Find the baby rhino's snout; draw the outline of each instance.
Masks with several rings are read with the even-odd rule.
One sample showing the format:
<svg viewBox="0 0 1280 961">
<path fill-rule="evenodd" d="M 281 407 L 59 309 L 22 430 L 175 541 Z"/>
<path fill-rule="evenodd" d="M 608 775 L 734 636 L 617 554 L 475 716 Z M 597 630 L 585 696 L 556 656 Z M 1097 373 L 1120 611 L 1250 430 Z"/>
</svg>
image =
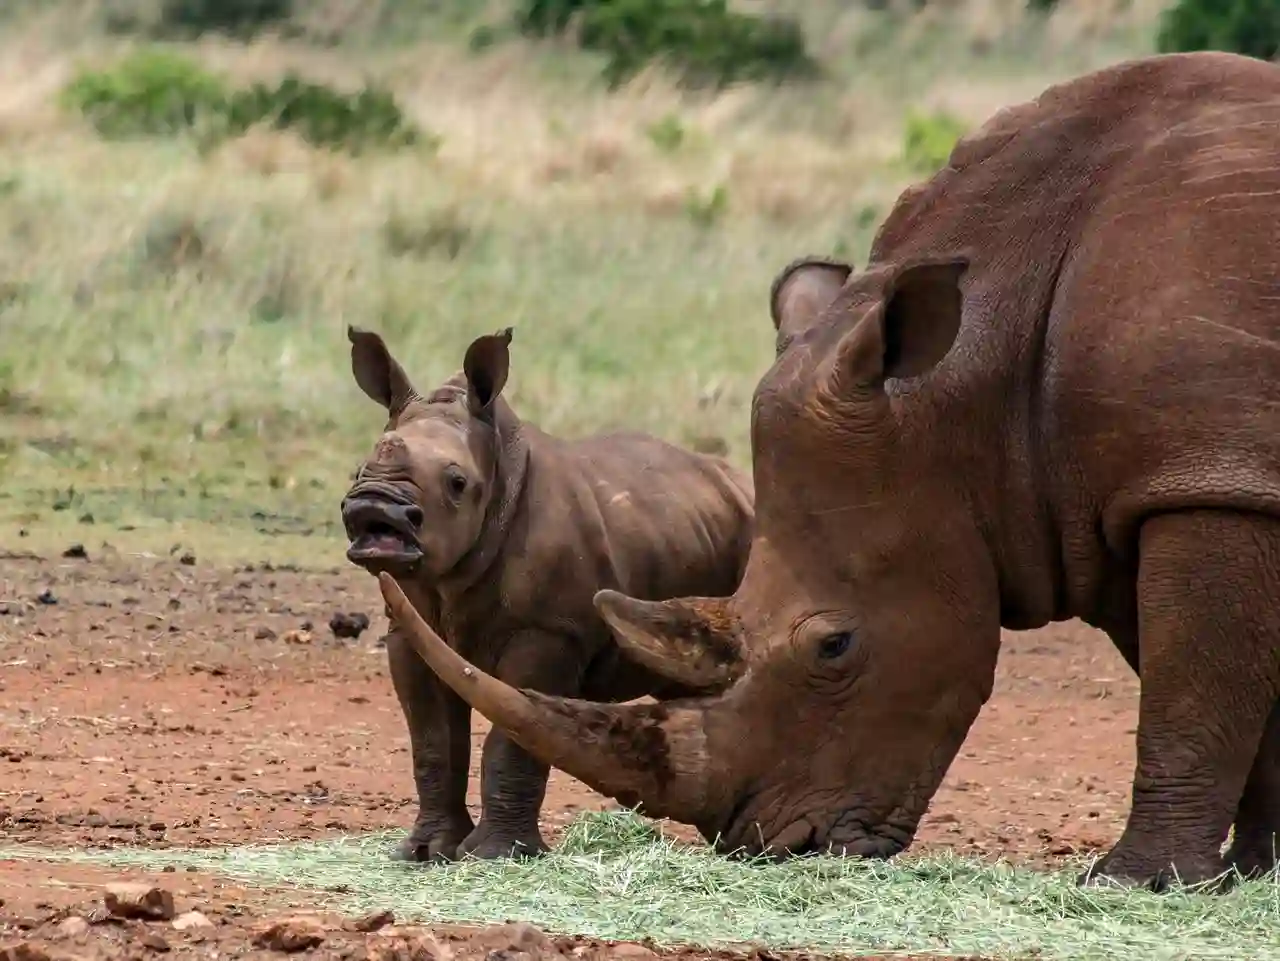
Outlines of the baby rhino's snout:
<svg viewBox="0 0 1280 961">
<path fill-rule="evenodd" d="M 341 510 L 344 526 L 350 542 L 347 554 L 349 560 L 375 573 L 380 570 L 401 571 L 414 566 L 422 559 L 423 553 L 419 540 L 419 531 L 425 517 L 422 509 L 415 505 L 407 505 L 368 496 L 356 496 L 344 499 Z"/>
</svg>

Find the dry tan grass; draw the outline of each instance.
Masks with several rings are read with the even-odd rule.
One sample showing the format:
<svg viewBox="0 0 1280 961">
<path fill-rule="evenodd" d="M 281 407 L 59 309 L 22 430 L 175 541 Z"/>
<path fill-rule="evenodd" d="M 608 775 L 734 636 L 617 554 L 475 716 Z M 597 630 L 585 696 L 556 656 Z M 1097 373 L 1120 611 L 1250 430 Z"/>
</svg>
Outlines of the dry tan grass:
<svg viewBox="0 0 1280 961">
<path fill-rule="evenodd" d="M 55 486 L 98 492 L 100 516 L 137 517 L 141 487 L 173 489 L 176 477 L 193 492 L 173 510 L 201 522 L 249 515 L 248 504 L 281 504 L 296 515 L 332 521 L 333 496 L 380 421 L 350 381 L 343 329 L 351 321 L 381 329 L 424 384 L 452 372 L 471 336 L 511 323 L 518 327 L 511 396 L 524 414 L 565 435 L 618 426 L 646 428 L 685 443 L 722 444 L 745 464 L 750 393 L 772 356 L 764 295 L 774 270 L 800 252 L 843 249 L 860 258 L 877 221 L 910 178 L 898 162 L 907 109 L 947 109 L 975 126 L 996 109 L 1071 74 L 1117 58 L 1129 42 L 1115 30 L 1092 46 L 1067 42 L 1109 22 L 1103 0 L 1067 0 L 1044 29 L 1030 28 L 1010 0 L 968 0 L 944 12 L 905 16 L 897 30 L 871 42 L 868 11 L 832 0 L 804 6 L 805 23 L 839 79 L 813 87 L 732 89 L 715 95 L 683 93 L 660 70 L 648 70 L 612 94 L 564 50 L 510 42 L 473 55 L 455 41 L 427 40 L 402 48 L 327 48 L 266 38 L 247 45 L 207 39 L 187 52 L 238 80 L 271 78 L 290 68 L 347 87 L 368 75 L 391 85 L 414 119 L 441 136 L 440 150 L 354 157 L 314 149 L 289 134 L 258 129 L 205 154 L 182 142 L 105 142 L 56 107 L 56 94 L 77 64 L 109 62 L 128 42 L 74 29 L 93 9 L 88 0 L 59 21 L 47 16 L 0 42 L 0 399 L 0 484 L 15 492 L 5 517 L 40 517 Z M 1150 19 L 1149 0 L 1137 0 L 1117 21 Z M 675 124 L 684 134 L 675 146 L 651 131 Z M 366 16 L 350 5 L 324 7 L 333 18 Z M 999 40 L 1012 31 L 1024 47 Z"/>
</svg>

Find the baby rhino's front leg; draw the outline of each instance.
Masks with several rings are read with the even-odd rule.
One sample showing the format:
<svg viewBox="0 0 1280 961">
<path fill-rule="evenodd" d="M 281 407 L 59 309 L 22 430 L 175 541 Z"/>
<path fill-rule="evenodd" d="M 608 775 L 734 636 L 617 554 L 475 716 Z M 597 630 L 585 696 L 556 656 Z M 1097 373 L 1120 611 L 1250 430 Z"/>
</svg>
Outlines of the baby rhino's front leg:
<svg viewBox="0 0 1280 961">
<path fill-rule="evenodd" d="M 466 804 L 470 746 L 470 708 L 436 677 L 397 630 L 393 630 L 385 639 L 391 677 L 408 729 L 419 809 L 409 835 L 395 847 L 391 856 L 397 860 L 439 862 L 453 860 L 460 844 L 474 829 Z"/>
<path fill-rule="evenodd" d="M 459 856 L 472 855 L 479 858 L 530 857 L 549 850 L 540 832 L 539 819 L 549 776 L 549 767 L 528 754 L 502 732 L 494 728 L 484 742 L 481 773 L 481 816 L 477 827 L 459 846 Z M 562 696 L 575 696 L 579 691 L 582 669 L 571 640 L 536 631 L 519 635 L 506 646 L 496 666 L 496 676 L 511 686 Z"/>
</svg>

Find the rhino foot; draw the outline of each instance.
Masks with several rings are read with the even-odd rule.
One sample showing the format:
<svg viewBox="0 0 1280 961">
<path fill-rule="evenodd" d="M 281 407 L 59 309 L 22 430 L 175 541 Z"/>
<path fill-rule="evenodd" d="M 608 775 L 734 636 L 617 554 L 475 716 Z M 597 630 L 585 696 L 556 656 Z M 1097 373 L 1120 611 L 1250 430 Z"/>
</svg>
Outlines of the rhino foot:
<svg viewBox="0 0 1280 961">
<path fill-rule="evenodd" d="M 1177 887 L 1194 887 L 1206 893 L 1224 894 L 1234 885 L 1235 875 L 1223 862 L 1221 858 L 1197 858 L 1183 857 L 1165 860 L 1163 867 L 1152 867 L 1152 860 L 1124 857 L 1113 851 L 1101 859 L 1076 880 L 1080 887 L 1136 889 L 1162 893 Z"/>
<path fill-rule="evenodd" d="M 541 856 L 550 850 L 537 828 L 518 832 L 481 825 L 458 846 L 458 857 L 470 856 L 481 859 L 525 858 Z"/>
<path fill-rule="evenodd" d="M 391 849 L 390 858 L 396 861 L 437 864 L 450 862 L 457 859 L 460 846 L 457 835 L 442 833 L 427 834 L 416 829 Z"/>
<path fill-rule="evenodd" d="M 1277 847 L 1280 843 L 1280 838 L 1270 834 L 1255 838 L 1237 838 L 1230 847 L 1226 856 L 1226 861 L 1243 879 L 1256 879 L 1264 877 L 1275 871 L 1277 867 Z"/>
</svg>

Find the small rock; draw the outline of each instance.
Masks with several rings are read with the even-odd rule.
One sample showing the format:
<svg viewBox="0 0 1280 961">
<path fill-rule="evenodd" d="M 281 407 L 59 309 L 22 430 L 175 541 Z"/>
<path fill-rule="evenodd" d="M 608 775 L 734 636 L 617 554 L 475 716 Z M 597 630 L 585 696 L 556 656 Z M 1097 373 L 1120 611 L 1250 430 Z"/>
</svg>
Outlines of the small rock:
<svg viewBox="0 0 1280 961">
<path fill-rule="evenodd" d="M 337 612 L 330 618 L 329 626 L 335 637 L 352 639 L 357 638 L 368 628 L 370 622 L 368 616 L 363 613 L 349 613 Z"/>
<path fill-rule="evenodd" d="M 284 643 L 298 645 L 309 645 L 312 641 L 312 635 L 306 630 L 292 629 L 285 632 L 283 636 Z"/>
<path fill-rule="evenodd" d="M 83 544 L 78 543 L 74 543 L 64 550 L 61 555 L 65 558 L 82 559 L 87 559 L 87 552 Z"/>
<path fill-rule="evenodd" d="M 0 961 L 51 961 L 48 951 L 44 947 L 23 941 L 16 944 L 0 948 Z"/>
<path fill-rule="evenodd" d="M 171 924 L 176 930 L 183 931 L 204 928 L 211 928 L 215 925 L 209 918 L 199 911 L 193 910 L 176 917 Z"/>
<path fill-rule="evenodd" d="M 656 953 L 642 945 L 635 943 L 624 942 L 611 945 L 608 953 L 609 959 L 618 959 L 618 961 L 656 961 L 657 957 Z"/>
<path fill-rule="evenodd" d="M 353 921 L 351 925 L 352 930 L 366 933 L 376 931 L 393 924 L 395 920 L 394 912 L 390 910 L 382 910 L 364 916 Z"/>
<path fill-rule="evenodd" d="M 37 595 L 36 601 L 43 605 L 55 605 L 59 602 L 50 588 L 46 588 Z"/>
<path fill-rule="evenodd" d="M 72 916 L 63 920 L 58 926 L 58 931 L 61 935 L 69 937 L 76 937 L 82 935 L 90 930 L 90 924 L 85 918 L 77 916 Z"/>
<path fill-rule="evenodd" d="M 144 934 L 140 940 L 143 945 L 151 950 L 162 953 L 165 953 L 171 950 L 169 943 L 161 936 L 153 931 L 149 931 Z"/>
<path fill-rule="evenodd" d="M 196 555 L 190 551 L 185 551 L 179 558 L 179 563 L 186 566 L 193 566 L 196 562 Z"/>
<path fill-rule="evenodd" d="M 377 932 L 379 937 L 367 945 L 367 961 L 451 961 L 453 954 L 452 950 L 430 933 L 419 929 L 390 927 Z"/>
<path fill-rule="evenodd" d="M 107 884 L 104 896 L 105 907 L 113 916 L 129 919 L 158 920 L 170 920 L 176 915 L 172 893 L 164 889 L 144 884 L 130 883 Z"/>
<path fill-rule="evenodd" d="M 272 950 L 290 953 L 307 950 L 316 947 L 325 940 L 324 930 L 316 920 L 306 918 L 286 918 L 270 922 L 256 929 L 253 940 L 254 945 Z"/>
<path fill-rule="evenodd" d="M 258 626 L 254 632 L 254 640 L 273 640 L 277 638 L 277 633 L 269 627 L 263 626 Z"/>
</svg>

